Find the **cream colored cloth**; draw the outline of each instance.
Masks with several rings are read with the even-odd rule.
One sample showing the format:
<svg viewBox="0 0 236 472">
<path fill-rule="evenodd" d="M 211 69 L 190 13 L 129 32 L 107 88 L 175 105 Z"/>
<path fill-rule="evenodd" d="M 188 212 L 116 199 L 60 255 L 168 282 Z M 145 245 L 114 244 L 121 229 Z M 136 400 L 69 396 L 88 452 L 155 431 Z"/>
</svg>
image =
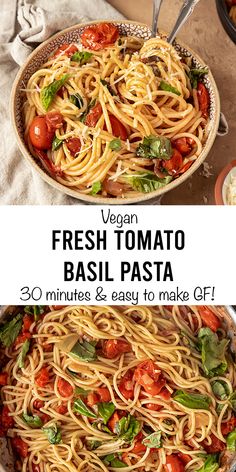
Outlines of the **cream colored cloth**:
<svg viewBox="0 0 236 472">
<path fill-rule="evenodd" d="M 0 149 L 0 204 L 77 204 L 81 202 L 54 189 L 42 180 L 38 175 L 27 163 L 21 154 L 17 146 L 13 130 L 10 122 L 9 101 L 12 84 L 20 65 L 24 63 L 33 48 L 56 32 L 77 23 L 100 19 L 120 19 L 124 17 L 104 0 L 0 0 L 0 118 L 1 126 Z"/>
</svg>

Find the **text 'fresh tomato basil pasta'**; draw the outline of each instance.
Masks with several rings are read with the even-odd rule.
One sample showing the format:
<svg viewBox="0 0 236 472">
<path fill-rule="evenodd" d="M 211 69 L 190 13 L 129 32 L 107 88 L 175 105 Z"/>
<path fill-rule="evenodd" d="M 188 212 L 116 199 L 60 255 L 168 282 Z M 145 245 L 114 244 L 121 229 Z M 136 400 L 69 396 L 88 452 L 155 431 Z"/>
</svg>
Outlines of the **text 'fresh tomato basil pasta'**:
<svg viewBox="0 0 236 472">
<path fill-rule="evenodd" d="M 204 472 L 229 471 L 231 463 L 236 454 L 236 379 L 234 341 L 229 336 L 233 321 L 223 308 L 202 306 L 144 307 L 75 306 L 61 307 L 23 306 L 1 326 L 0 339 L 2 347 L 0 380 L 2 404 L 0 414 L 0 434 L 8 437 L 17 460 L 19 470 L 26 472 L 69 472 L 116 471 L 121 468 L 128 472 L 134 470 L 138 472 Z"/>
<path fill-rule="evenodd" d="M 132 36 L 120 36 L 118 26 L 108 23 L 102 23 L 86 27 L 81 35 L 80 43 L 63 44 L 49 56 L 47 62 L 31 76 L 24 90 L 26 97 L 23 107 L 25 122 L 25 140 L 33 156 L 38 159 L 52 177 L 65 186 L 87 195 L 128 198 L 160 189 L 186 172 L 200 155 L 208 136 L 208 126 L 210 106 L 209 92 L 204 83 L 204 78 L 208 72 L 207 68 L 195 67 L 191 57 L 182 56 L 175 48 L 159 37 L 146 40 Z"/>
</svg>

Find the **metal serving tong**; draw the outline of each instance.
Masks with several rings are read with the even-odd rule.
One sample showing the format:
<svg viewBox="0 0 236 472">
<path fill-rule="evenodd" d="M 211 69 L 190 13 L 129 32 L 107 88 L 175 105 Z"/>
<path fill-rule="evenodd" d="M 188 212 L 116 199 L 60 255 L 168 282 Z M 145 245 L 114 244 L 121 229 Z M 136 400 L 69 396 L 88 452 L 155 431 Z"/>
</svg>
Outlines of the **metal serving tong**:
<svg viewBox="0 0 236 472">
<path fill-rule="evenodd" d="M 196 5 L 200 0 L 185 0 L 183 4 L 176 22 L 174 27 L 167 40 L 169 42 L 168 43 L 172 44 L 178 32 L 193 12 Z M 152 32 L 151 37 L 155 37 L 157 33 L 157 28 L 159 15 L 162 2 L 162 0 L 153 0 L 153 11 Z"/>
<path fill-rule="evenodd" d="M 185 0 L 181 9 L 178 17 L 173 29 L 168 38 L 167 41 L 170 45 L 173 42 L 178 32 L 185 23 L 189 17 L 190 17 L 193 12 L 195 7 L 200 0 Z"/>
</svg>

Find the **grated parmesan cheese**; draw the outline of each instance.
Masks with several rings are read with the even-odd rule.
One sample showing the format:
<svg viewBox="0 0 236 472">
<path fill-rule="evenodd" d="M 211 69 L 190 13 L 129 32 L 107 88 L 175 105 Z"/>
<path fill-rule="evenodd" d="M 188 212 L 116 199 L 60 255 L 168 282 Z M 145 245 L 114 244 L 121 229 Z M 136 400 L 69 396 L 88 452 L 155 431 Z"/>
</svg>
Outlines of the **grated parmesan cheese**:
<svg viewBox="0 0 236 472">
<path fill-rule="evenodd" d="M 117 181 L 120 176 L 128 170 L 128 168 L 123 168 L 125 169 L 121 170 L 122 162 L 123 161 L 119 160 L 118 163 L 116 171 L 114 175 L 108 178 L 108 180 Z"/>
</svg>

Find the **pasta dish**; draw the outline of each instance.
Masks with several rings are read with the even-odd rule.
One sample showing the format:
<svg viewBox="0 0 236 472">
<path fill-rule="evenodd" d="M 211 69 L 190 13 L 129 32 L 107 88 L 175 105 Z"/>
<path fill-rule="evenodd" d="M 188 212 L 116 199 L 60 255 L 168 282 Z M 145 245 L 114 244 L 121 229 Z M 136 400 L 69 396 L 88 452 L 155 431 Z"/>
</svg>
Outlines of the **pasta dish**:
<svg viewBox="0 0 236 472">
<path fill-rule="evenodd" d="M 199 68 L 190 57 L 181 57 L 175 48 L 159 37 L 145 41 L 139 38 L 128 36 L 120 36 L 118 27 L 112 24 L 102 23 L 86 27 L 80 38 L 80 43 L 63 44 L 49 56 L 46 63 L 32 75 L 23 91 L 26 96 L 23 108 L 25 120 L 25 140 L 32 155 L 37 158 L 52 177 L 65 186 L 85 194 L 127 198 L 154 191 L 163 187 L 187 171 L 198 157 L 208 136 L 208 123 L 210 107 L 210 98 L 208 89 L 203 80 L 208 72 L 207 68 Z"/>
<path fill-rule="evenodd" d="M 0 418 L 0 434 L 8 437 L 18 462 L 14 469 L 26 472 L 68 472 L 117 471 L 122 468 L 126 472 L 212 472 L 229 470 L 229 462 L 236 452 L 236 382 L 235 359 L 232 341 L 227 337 L 232 321 L 223 308 L 202 306 L 144 307 L 74 306 L 60 307 L 26 306 L 18 309 L 18 314 L 1 325 L 0 338 L 2 347 L 0 380 L 2 404 Z"/>
</svg>

